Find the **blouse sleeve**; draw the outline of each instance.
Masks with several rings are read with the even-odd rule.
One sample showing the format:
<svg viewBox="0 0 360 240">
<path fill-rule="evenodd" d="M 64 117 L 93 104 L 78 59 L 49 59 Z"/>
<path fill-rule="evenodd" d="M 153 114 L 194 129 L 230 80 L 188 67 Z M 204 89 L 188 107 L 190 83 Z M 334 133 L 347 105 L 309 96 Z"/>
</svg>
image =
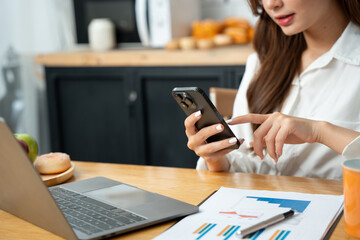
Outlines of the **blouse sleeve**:
<svg viewBox="0 0 360 240">
<path fill-rule="evenodd" d="M 342 155 L 346 160 L 349 159 L 360 158 L 360 136 L 356 138 L 344 148 L 343 153 L 342 151 Z"/>
<path fill-rule="evenodd" d="M 247 151 L 253 138 L 252 134 L 253 134 L 250 124 L 241 124 L 239 125 L 230 126 L 235 135 L 239 138 L 244 138 L 245 141 L 238 150 L 235 150 L 227 155 L 227 158 L 230 164 L 230 171 L 252 172 L 256 168 L 252 161 L 246 161 L 247 158 L 252 158 Z M 246 94 L 249 85 L 259 67 L 259 61 L 256 53 L 253 53 L 248 57 L 246 65 L 245 72 L 238 91 L 234 102 L 233 117 L 248 114 L 249 112 Z M 196 168 L 198 170 L 208 170 L 205 160 L 203 158 L 199 158 Z"/>
</svg>

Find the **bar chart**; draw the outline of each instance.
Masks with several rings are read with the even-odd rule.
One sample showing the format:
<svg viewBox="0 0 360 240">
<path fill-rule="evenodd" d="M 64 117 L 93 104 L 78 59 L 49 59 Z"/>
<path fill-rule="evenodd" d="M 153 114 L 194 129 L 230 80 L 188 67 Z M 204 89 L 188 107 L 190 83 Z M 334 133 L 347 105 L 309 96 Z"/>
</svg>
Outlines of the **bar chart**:
<svg viewBox="0 0 360 240">
<path fill-rule="evenodd" d="M 194 239 L 198 240 L 199 239 L 220 239 L 225 240 L 236 239 L 240 239 L 235 237 L 237 231 L 242 227 L 238 225 L 228 225 L 213 223 L 207 223 L 207 222 L 200 225 L 193 233 Z M 266 239 L 273 240 L 284 240 L 288 237 L 291 232 L 290 230 L 283 230 L 277 229 L 272 232 L 270 236 L 268 233 Z M 258 231 L 242 237 L 242 239 L 256 240 L 262 237 L 263 233 L 265 229 L 262 229 Z"/>
<path fill-rule="evenodd" d="M 219 239 L 227 240 L 229 239 L 235 234 L 238 229 L 239 231 L 240 226 L 234 225 L 228 225 L 224 227 L 218 227 L 218 224 L 210 223 L 204 223 L 192 233 L 196 235 L 196 239 L 209 239 L 210 237 L 214 238 L 215 237 Z M 218 228 L 214 229 L 216 227 L 217 227 Z"/>
<path fill-rule="evenodd" d="M 241 226 L 232 225 L 228 225 L 220 231 L 217 235 L 217 236 L 224 237 L 224 240 L 227 240 L 228 239 L 236 233 L 236 232 L 240 227 Z"/>
<path fill-rule="evenodd" d="M 280 207 L 287 208 L 291 208 L 291 210 L 296 210 L 301 213 L 304 212 L 307 207 L 310 203 L 312 201 L 297 200 L 291 199 L 271 198 L 262 197 L 250 196 L 245 196 L 248 198 L 256 199 L 256 201 L 265 202 L 269 203 L 270 204 L 277 204 L 279 208 Z"/>
<path fill-rule="evenodd" d="M 198 235 L 196 238 L 196 239 L 200 239 L 210 232 L 217 224 L 211 223 L 205 223 L 203 224 L 192 233 Z"/>
</svg>

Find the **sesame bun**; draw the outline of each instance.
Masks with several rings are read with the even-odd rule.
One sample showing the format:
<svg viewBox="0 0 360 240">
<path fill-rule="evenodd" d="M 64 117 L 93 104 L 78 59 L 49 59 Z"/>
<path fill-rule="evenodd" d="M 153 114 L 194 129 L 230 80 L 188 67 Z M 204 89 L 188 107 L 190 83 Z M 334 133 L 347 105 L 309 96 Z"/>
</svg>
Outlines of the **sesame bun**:
<svg viewBox="0 0 360 240">
<path fill-rule="evenodd" d="M 70 158 L 68 154 L 56 152 L 57 153 L 51 153 L 38 156 L 34 162 L 34 165 L 40 174 L 55 174 L 60 173 L 65 171 L 71 167 L 71 163 Z"/>
</svg>

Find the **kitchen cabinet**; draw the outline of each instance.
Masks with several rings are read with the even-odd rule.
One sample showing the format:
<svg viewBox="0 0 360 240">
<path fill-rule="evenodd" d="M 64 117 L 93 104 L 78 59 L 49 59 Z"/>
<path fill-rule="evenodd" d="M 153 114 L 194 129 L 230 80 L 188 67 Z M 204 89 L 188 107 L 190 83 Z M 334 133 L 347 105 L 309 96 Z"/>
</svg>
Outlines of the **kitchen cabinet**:
<svg viewBox="0 0 360 240">
<path fill-rule="evenodd" d="M 184 125 L 185 115 L 172 98 L 171 91 L 174 87 L 185 86 L 197 86 L 208 92 L 209 88 L 213 86 L 231 88 L 237 88 L 240 83 L 244 69 L 243 65 L 237 66 L 202 66 L 108 67 L 59 67 L 45 66 L 51 139 L 51 150 L 69 153 L 72 159 L 87 161 L 138 164 L 192 168 L 196 165 L 197 156 L 186 147 L 187 141 Z"/>
</svg>

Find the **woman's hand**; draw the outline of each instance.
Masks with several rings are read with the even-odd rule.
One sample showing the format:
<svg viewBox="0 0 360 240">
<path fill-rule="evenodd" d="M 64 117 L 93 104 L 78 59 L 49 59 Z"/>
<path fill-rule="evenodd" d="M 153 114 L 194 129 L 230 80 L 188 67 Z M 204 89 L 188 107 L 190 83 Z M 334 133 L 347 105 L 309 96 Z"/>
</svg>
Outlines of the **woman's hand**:
<svg viewBox="0 0 360 240">
<path fill-rule="evenodd" d="M 255 153 L 263 159 L 263 148 L 266 147 L 268 154 L 277 162 L 279 157 L 282 155 L 282 151 L 284 144 L 291 144 L 312 143 L 320 141 L 320 127 L 323 122 L 317 121 L 285 115 L 277 112 L 272 114 L 262 115 L 264 114 L 249 114 L 242 116 L 236 117 L 227 122 L 231 125 L 245 123 L 261 124 L 254 133 L 254 139 L 253 146 Z"/>
<path fill-rule="evenodd" d="M 210 143 L 206 143 L 206 139 L 220 132 L 224 129 L 223 125 L 219 124 L 212 125 L 199 130 L 195 127 L 195 123 L 201 118 L 201 112 L 199 111 L 192 114 L 185 119 L 186 134 L 188 138 L 188 148 L 192 150 L 199 156 L 203 158 L 206 162 L 209 170 L 214 171 L 225 171 L 229 169 L 229 164 L 225 157 L 225 155 L 232 151 L 234 149 L 225 149 L 228 147 L 236 143 L 236 139 L 232 138 Z"/>
</svg>

